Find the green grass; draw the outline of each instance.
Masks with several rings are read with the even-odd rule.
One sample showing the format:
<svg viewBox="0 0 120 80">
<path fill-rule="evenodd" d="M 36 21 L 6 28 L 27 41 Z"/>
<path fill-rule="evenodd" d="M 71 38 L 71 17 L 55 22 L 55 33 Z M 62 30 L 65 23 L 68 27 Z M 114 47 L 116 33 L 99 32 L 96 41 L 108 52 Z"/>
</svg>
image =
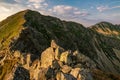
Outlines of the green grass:
<svg viewBox="0 0 120 80">
<path fill-rule="evenodd" d="M 21 12 L 20 12 L 16 14 L 13 16 L 8 17 L 8 18 L 1 22 L 0 23 L 0 43 L 1 41 L 4 43 L 1 45 L 8 46 L 10 41 L 12 40 L 10 39 L 18 35 L 22 28 L 23 28 L 22 24 L 23 26 L 23 23 L 25 23 L 24 17 L 25 11 Z M 6 41 L 3 42 L 2 40 L 4 39 Z"/>
</svg>

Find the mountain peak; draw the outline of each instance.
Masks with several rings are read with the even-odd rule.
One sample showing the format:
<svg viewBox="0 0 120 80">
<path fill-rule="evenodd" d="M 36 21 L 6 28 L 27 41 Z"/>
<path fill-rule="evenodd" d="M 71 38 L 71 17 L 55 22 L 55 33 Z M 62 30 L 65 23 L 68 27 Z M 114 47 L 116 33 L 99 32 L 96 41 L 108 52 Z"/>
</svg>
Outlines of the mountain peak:
<svg viewBox="0 0 120 80">
<path fill-rule="evenodd" d="M 63 21 L 58 18 L 50 16 L 46 16 L 42 15 L 38 12 L 27 9 L 27 10 L 22 11 L 17 13 L 16 14 L 11 16 L 2 22 L 0 23 L 0 27 L 4 27 L 0 29 L 0 41 L 2 45 L 2 49 L 4 49 L 6 46 L 11 48 L 9 49 L 12 51 L 19 50 L 20 52 L 27 53 L 35 54 L 39 55 L 45 48 L 49 47 L 51 40 L 53 40 L 53 39 L 61 46 L 63 46 L 63 48 L 67 49 L 71 48 L 70 49 L 74 50 L 76 49 L 77 45 L 73 43 L 75 41 L 70 38 L 73 37 L 83 34 L 79 32 L 84 32 L 86 28 L 80 24 L 73 22 L 71 22 Z M 69 38 L 72 43 L 69 43 L 68 41 L 67 41 Z M 72 35 L 70 34 L 75 33 L 77 34 Z M 72 48 L 73 47 L 71 46 L 76 46 L 76 47 Z M 26 43 L 25 44 L 25 45 L 22 44 Z M 66 34 L 68 35 L 63 35 Z M 21 42 L 23 43 L 18 43 Z M 34 40 L 35 38 L 35 42 Z M 5 25 L 6 24 L 8 25 Z M 67 45 L 68 44 L 70 45 Z M 28 48 L 29 47 L 31 48 Z"/>
<path fill-rule="evenodd" d="M 110 24 L 114 25 L 112 23 L 105 21 L 103 21 L 98 23 L 95 25 L 100 24 Z"/>
<path fill-rule="evenodd" d="M 101 34 L 106 35 L 110 37 L 115 37 L 119 35 L 120 27 L 116 25 L 114 25 L 111 23 L 103 21 L 103 22 L 98 23 L 90 27 L 91 29 Z"/>
<path fill-rule="evenodd" d="M 14 72 L 9 70 L 8 71 L 5 69 L 12 69 L 10 65 L 15 65 L 7 61 L 10 61 L 14 59 L 16 60 L 15 67 L 19 66 L 15 73 L 16 74 L 15 78 L 19 75 L 23 75 L 18 72 L 21 71 L 29 76 L 25 76 L 27 77 L 34 77 L 30 75 L 33 74 L 35 78 L 42 77 L 44 76 L 38 76 L 41 74 L 48 75 L 52 78 L 53 78 L 51 74 L 48 73 L 54 73 L 54 75 L 57 75 L 55 70 L 59 70 L 56 72 L 60 72 L 57 76 L 61 75 L 61 72 L 62 69 L 62 75 L 68 75 L 68 77 L 72 74 L 77 72 L 78 73 L 85 70 L 84 67 L 85 67 L 91 71 L 91 69 L 98 69 L 101 71 L 106 71 L 104 72 L 119 74 L 120 72 L 120 62 L 119 64 L 120 58 L 119 54 L 120 50 L 120 43 L 119 36 L 120 28 L 107 22 L 102 22 L 95 25 L 91 28 L 86 28 L 82 25 L 78 23 L 69 21 L 63 21 L 58 18 L 50 16 L 45 16 L 41 14 L 38 12 L 27 9 L 27 10 L 22 11 L 17 13 L 16 14 L 9 17 L 0 23 L 0 54 L 2 54 L 6 53 L 7 56 L 1 55 L 0 56 L 0 71 L 2 75 L 1 77 L 0 75 L 0 80 L 3 80 L 3 77 L 7 80 L 9 80 L 5 77 L 8 76 L 8 72 Z M 46 65 L 48 67 L 44 69 L 47 73 L 46 74 L 42 73 L 41 73 L 43 69 Z M 40 67 L 40 61 L 44 67 Z M 74 73 L 74 68 L 77 68 Z M 35 64 L 32 66 L 28 64 L 30 64 Z M 55 66 L 58 65 L 57 67 L 53 67 L 51 66 Z M 27 69 L 26 72 L 23 68 Z M 113 37 L 115 38 L 111 38 L 111 34 Z M 32 68 L 33 72 L 30 72 Z M 62 78 L 58 78 L 57 80 L 61 79 Z M 100 79 L 94 79 L 97 80 L 102 80 Z M 83 68 L 79 70 L 78 71 L 79 68 Z M 97 75 L 96 72 L 95 70 L 95 74 Z M 73 75 L 76 77 L 78 76 Z M 50 64 L 50 66 L 47 65 Z"/>
<path fill-rule="evenodd" d="M 29 12 L 30 14 L 30 12 L 34 12 L 35 14 L 35 12 L 41 14 L 39 12 L 34 10 L 28 9 L 18 12 L 19 13 L 24 12 L 25 14 Z M 16 14 L 17 14 L 17 13 L 16 12 Z"/>
<path fill-rule="evenodd" d="M 24 10 L 25 13 L 26 11 L 26 15 L 29 14 L 33 15 L 34 16 L 36 14 L 40 14 L 40 12 L 28 9 Z"/>
</svg>

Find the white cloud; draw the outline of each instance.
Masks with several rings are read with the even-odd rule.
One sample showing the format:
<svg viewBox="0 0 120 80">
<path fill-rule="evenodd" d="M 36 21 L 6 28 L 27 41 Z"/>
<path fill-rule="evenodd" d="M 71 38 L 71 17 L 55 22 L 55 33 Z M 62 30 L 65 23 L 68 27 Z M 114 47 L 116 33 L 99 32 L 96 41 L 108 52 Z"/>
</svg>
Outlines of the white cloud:
<svg viewBox="0 0 120 80">
<path fill-rule="evenodd" d="M 73 13 L 77 15 L 81 14 L 81 12 L 80 11 L 76 11 L 76 12 Z"/>
<path fill-rule="evenodd" d="M 12 3 L 0 2 L 0 21 L 11 15 L 16 13 L 17 12 L 27 9 L 30 9 L 38 11 L 42 14 L 47 15 L 49 15 L 61 18 L 61 19 L 66 20 L 76 21 L 79 22 L 79 21 L 81 22 L 83 21 L 78 19 L 81 19 L 80 16 L 82 17 L 88 15 L 88 13 L 83 10 L 79 10 L 78 8 L 72 6 L 64 5 L 58 5 L 54 6 L 51 8 L 47 7 L 49 6 L 46 1 L 47 0 L 13 0 L 17 2 L 13 4 Z"/>
<path fill-rule="evenodd" d="M 48 4 L 47 3 L 43 3 L 43 7 L 44 6 L 48 7 Z"/>
<path fill-rule="evenodd" d="M 32 9 L 36 9 L 45 8 L 49 5 L 46 3 L 46 0 L 13 0 L 15 1 L 19 4 L 26 6 L 25 5 L 28 7 Z"/>
<path fill-rule="evenodd" d="M 33 3 L 35 4 L 31 4 L 35 7 L 34 8 L 38 9 L 43 6 L 39 5 L 41 4 Z"/>
<path fill-rule="evenodd" d="M 44 1 L 46 0 L 28 0 L 28 6 L 31 8 L 39 9 L 41 8 L 45 8 L 49 5 Z"/>
<path fill-rule="evenodd" d="M 89 15 L 90 15 L 86 10 L 80 9 L 77 8 L 72 6 L 66 5 L 56 5 L 58 6 L 53 6 L 53 8 L 49 9 L 48 12 L 50 15 L 57 17 L 64 20 L 71 21 L 79 22 L 87 25 L 87 23 L 84 19 L 83 21 L 83 18 L 88 16 Z"/>
<path fill-rule="evenodd" d="M 28 4 L 28 2 L 24 3 L 25 0 L 23 1 L 23 0 L 16 0 L 17 1 L 17 3 L 11 4 L 12 3 L 0 2 L 0 21 L 6 18 L 5 18 L 14 14 L 20 11 L 25 10 L 25 9 L 32 9 L 33 10 L 39 11 L 40 13 L 42 13 L 42 14 L 48 14 L 47 10 L 46 10 L 46 8 L 48 5 L 46 2 L 43 2 L 43 4 L 32 3 L 32 4 L 30 3 Z M 23 2 L 24 4 L 22 4 Z M 25 4 L 27 4 L 25 5 Z"/>
<path fill-rule="evenodd" d="M 41 14 L 54 16 L 64 20 L 74 21 L 82 23 L 87 25 L 87 24 L 91 25 L 89 24 L 104 20 L 108 21 L 113 20 L 114 20 L 115 23 L 115 20 L 119 22 L 120 20 L 118 19 L 119 15 L 113 14 L 115 15 L 110 15 L 114 13 L 107 14 L 109 13 L 106 14 L 104 13 L 93 13 L 93 11 L 89 11 L 94 9 L 94 5 L 90 7 L 90 10 L 86 9 L 80 9 L 72 6 L 66 5 L 60 5 L 52 6 L 50 3 L 49 6 L 47 2 L 46 1 L 48 0 L 13 0 L 17 2 L 12 3 L 14 4 L 7 2 L 3 1 L 1 2 L 0 0 L 0 20 L 2 20 L 11 15 L 22 10 L 29 9 L 35 10 L 40 12 Z M 119 8 L 120 8 L 120 6 L 117 6 L 109 7 L 110 5 L 106 6 L 98 6 L 96 9 L 101 12 L 108 10 Z M 90 14 L 86 11 L 88 11 L 92 13 L 93 14 Z M 88 18 L 91 16 L 92 17 L 94 18 Z M 118 12 L 117 12 L 118 14 L 120 13 Z M 91 15 L 89 16 L 87 15 Z M 103 14 L 105 15 L 102 15 Z M 99 20 L 96 20 L 97 19 Z"/>
<path fill-rule="evenodd" d="M 107 6 L 101 6 L 97 7 L 97 10 L 100 12 L 102 12 L 109 9 L 109 7 Z"/>
<path fill-rule="evenodd" d="M 73 13 L 71 12 L 76 10 L 77 9 L 71 6 L 59 5 L 56 6 L 55 5 L 52 9 L 52 11 L 59 14 L 62 14 Z"/>
<path fill-rule="evenodd" d="M 1 2 L 0 5 L 0 21 L 13 14 L 14 14 L 19 11 L 26 9 L 26 8 L 20 5 L 16 4 L 10 4 Z"/>
<path fill-rule="evenodd" d="M 0 10 L 2 11 L 9 12 L 10 10 L 11 9 L 5 8 L 5 7 L 0 5 Z"/>
<path fill-rule="evenodd" d="M 27 0 L 30 2 L 37 3 L 41 3 L 46 1 L 44 0 Z"/>
<path fill-rule="evenodd" d="M 120 6 L 115 6 L 111 7 L 105 6 L 100 6 L 96 8 L 99 12 L 103 12 L 104 11 L 113 9 L 120 8 Z"/>
<path fill-rule="evenodd" d="M 78 11 L 74 12 L 75 15 L 79 15 L 84 16 L 91 15 L 87 12 L 83 12 Z"/>
<path fill-rule="evenodd" d="M 109 8 L 112 9 L 120 8 L 120 6 L 115 6 L 113 7 Z"/>
<path fill-rule="evenodd" d="M 78 8 L 66 5 L 58 5 L 56 6 L 55 6 L 51 9 L 48 10 L 51 12 L 59 15 L 72 16 L 84 16 L 88 15 L 88 12 L 82 11 L 81 9 L 81 12 Z"/>
</svg>

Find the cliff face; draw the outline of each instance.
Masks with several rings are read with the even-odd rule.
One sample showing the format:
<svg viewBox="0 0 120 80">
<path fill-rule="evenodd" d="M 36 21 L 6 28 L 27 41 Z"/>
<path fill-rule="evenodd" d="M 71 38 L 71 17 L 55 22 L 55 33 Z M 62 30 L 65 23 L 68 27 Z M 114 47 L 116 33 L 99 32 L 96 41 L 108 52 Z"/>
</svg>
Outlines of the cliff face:
<svg viewBox="0 0 120 80">
<path fill-rule="evenodd" d="M 92 80 L 92 79 L 101 77 L 101 75 L 95 73 L 98 71 L 105 72 L 106 72 L 105 77 L 107 76 L 109 80 L 110 73 L 115 78 L 120 79 L 117 77 L 113 75 L 116 74 L 120 75 L 120 50 L 119 29 L 119 25 L 114 25 L 110 23 L 104 22 L 99 23 L 89 28 L 86 28 L 82 25 L 78 23 L 73 22 L 61 21 L 60 19 L 53 17 L 49 16 L 45 16 L 35 11 L 27 10 L 18 13 L 9 17 L 5 20 L 1 22 L 0 23 L 0 54 L 1 74 L 0 78 L 2 79 L 7 78 L 4 76 L 13 75 L 11 78 L 19 74 L 21 76 L 23 75 L 16 72 L 21 70 L 21 74 L 23 71 L 24 73 L 29 76 L 23 76 L 22 80 L 23 79 L 32 80 L 33 76 L 37 78 L 34 80 L 40 80 L 48 78 L 52 79 L 57 77 L 57 80 L 59 80 L 62 75 L 62 80 L 70 80 L 70 79 L 65 78 L 65 76 L 69 76 L 68 78 L 71 76 L 71 79 L 73 78 L 83 80 L 80 76 L 83 76 L 86 80 L 88 77 Z M 85 74 L 84 76 L 80 73 L 78 72 L 81 72 L 81 67 Z M 11 61 L 8 64 L 7 61 Z M 7 69 L 6 66 L 8 66 L 9 67 Z M 59 69 L 56 69 L 56 65 L 57 67 Z M 43 75 L 41 78 L 40 75 Z M 47 78 L 45 75 L 48 75 Z M 75 75 L 79 75 L 79 77 L 77 76 Z M 15 68 L 11 67 L 14 66 Z M 44 74 L 41 73 L 44 72 Z M 94 74 L 94 76 L 91 75 Z M 86 74 L 87 77 L 85 77 Z M 96 69 L 98 70 L 93 70 Z M 16 74 L 11 74 L 14 73 Z M 54 74 L 49 74 L 52 73 Z"/>
</svg>

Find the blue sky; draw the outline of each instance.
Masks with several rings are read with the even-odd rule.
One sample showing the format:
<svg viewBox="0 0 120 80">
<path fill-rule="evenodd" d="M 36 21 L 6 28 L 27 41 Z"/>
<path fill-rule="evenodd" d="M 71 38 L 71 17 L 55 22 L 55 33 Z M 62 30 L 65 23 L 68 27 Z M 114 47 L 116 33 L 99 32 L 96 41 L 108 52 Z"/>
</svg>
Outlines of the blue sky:
<svg viewBox="0 0 120 80">
<path fill-rule="evenodd" d="M 2 20 L 11 15 L 22 10 L 29 9 L 35 10 L 40 12 L 41 14 L 54 16 L 59 18 L 63 20 L 72 21 L 74 21 L 82 24 L 86 26 L 87 27 L 102 21 L 105 21 L 110 22 L 114 24 L 120 24 L 120 0 L 0 0 L 0 20 Z"/>
</svg>

